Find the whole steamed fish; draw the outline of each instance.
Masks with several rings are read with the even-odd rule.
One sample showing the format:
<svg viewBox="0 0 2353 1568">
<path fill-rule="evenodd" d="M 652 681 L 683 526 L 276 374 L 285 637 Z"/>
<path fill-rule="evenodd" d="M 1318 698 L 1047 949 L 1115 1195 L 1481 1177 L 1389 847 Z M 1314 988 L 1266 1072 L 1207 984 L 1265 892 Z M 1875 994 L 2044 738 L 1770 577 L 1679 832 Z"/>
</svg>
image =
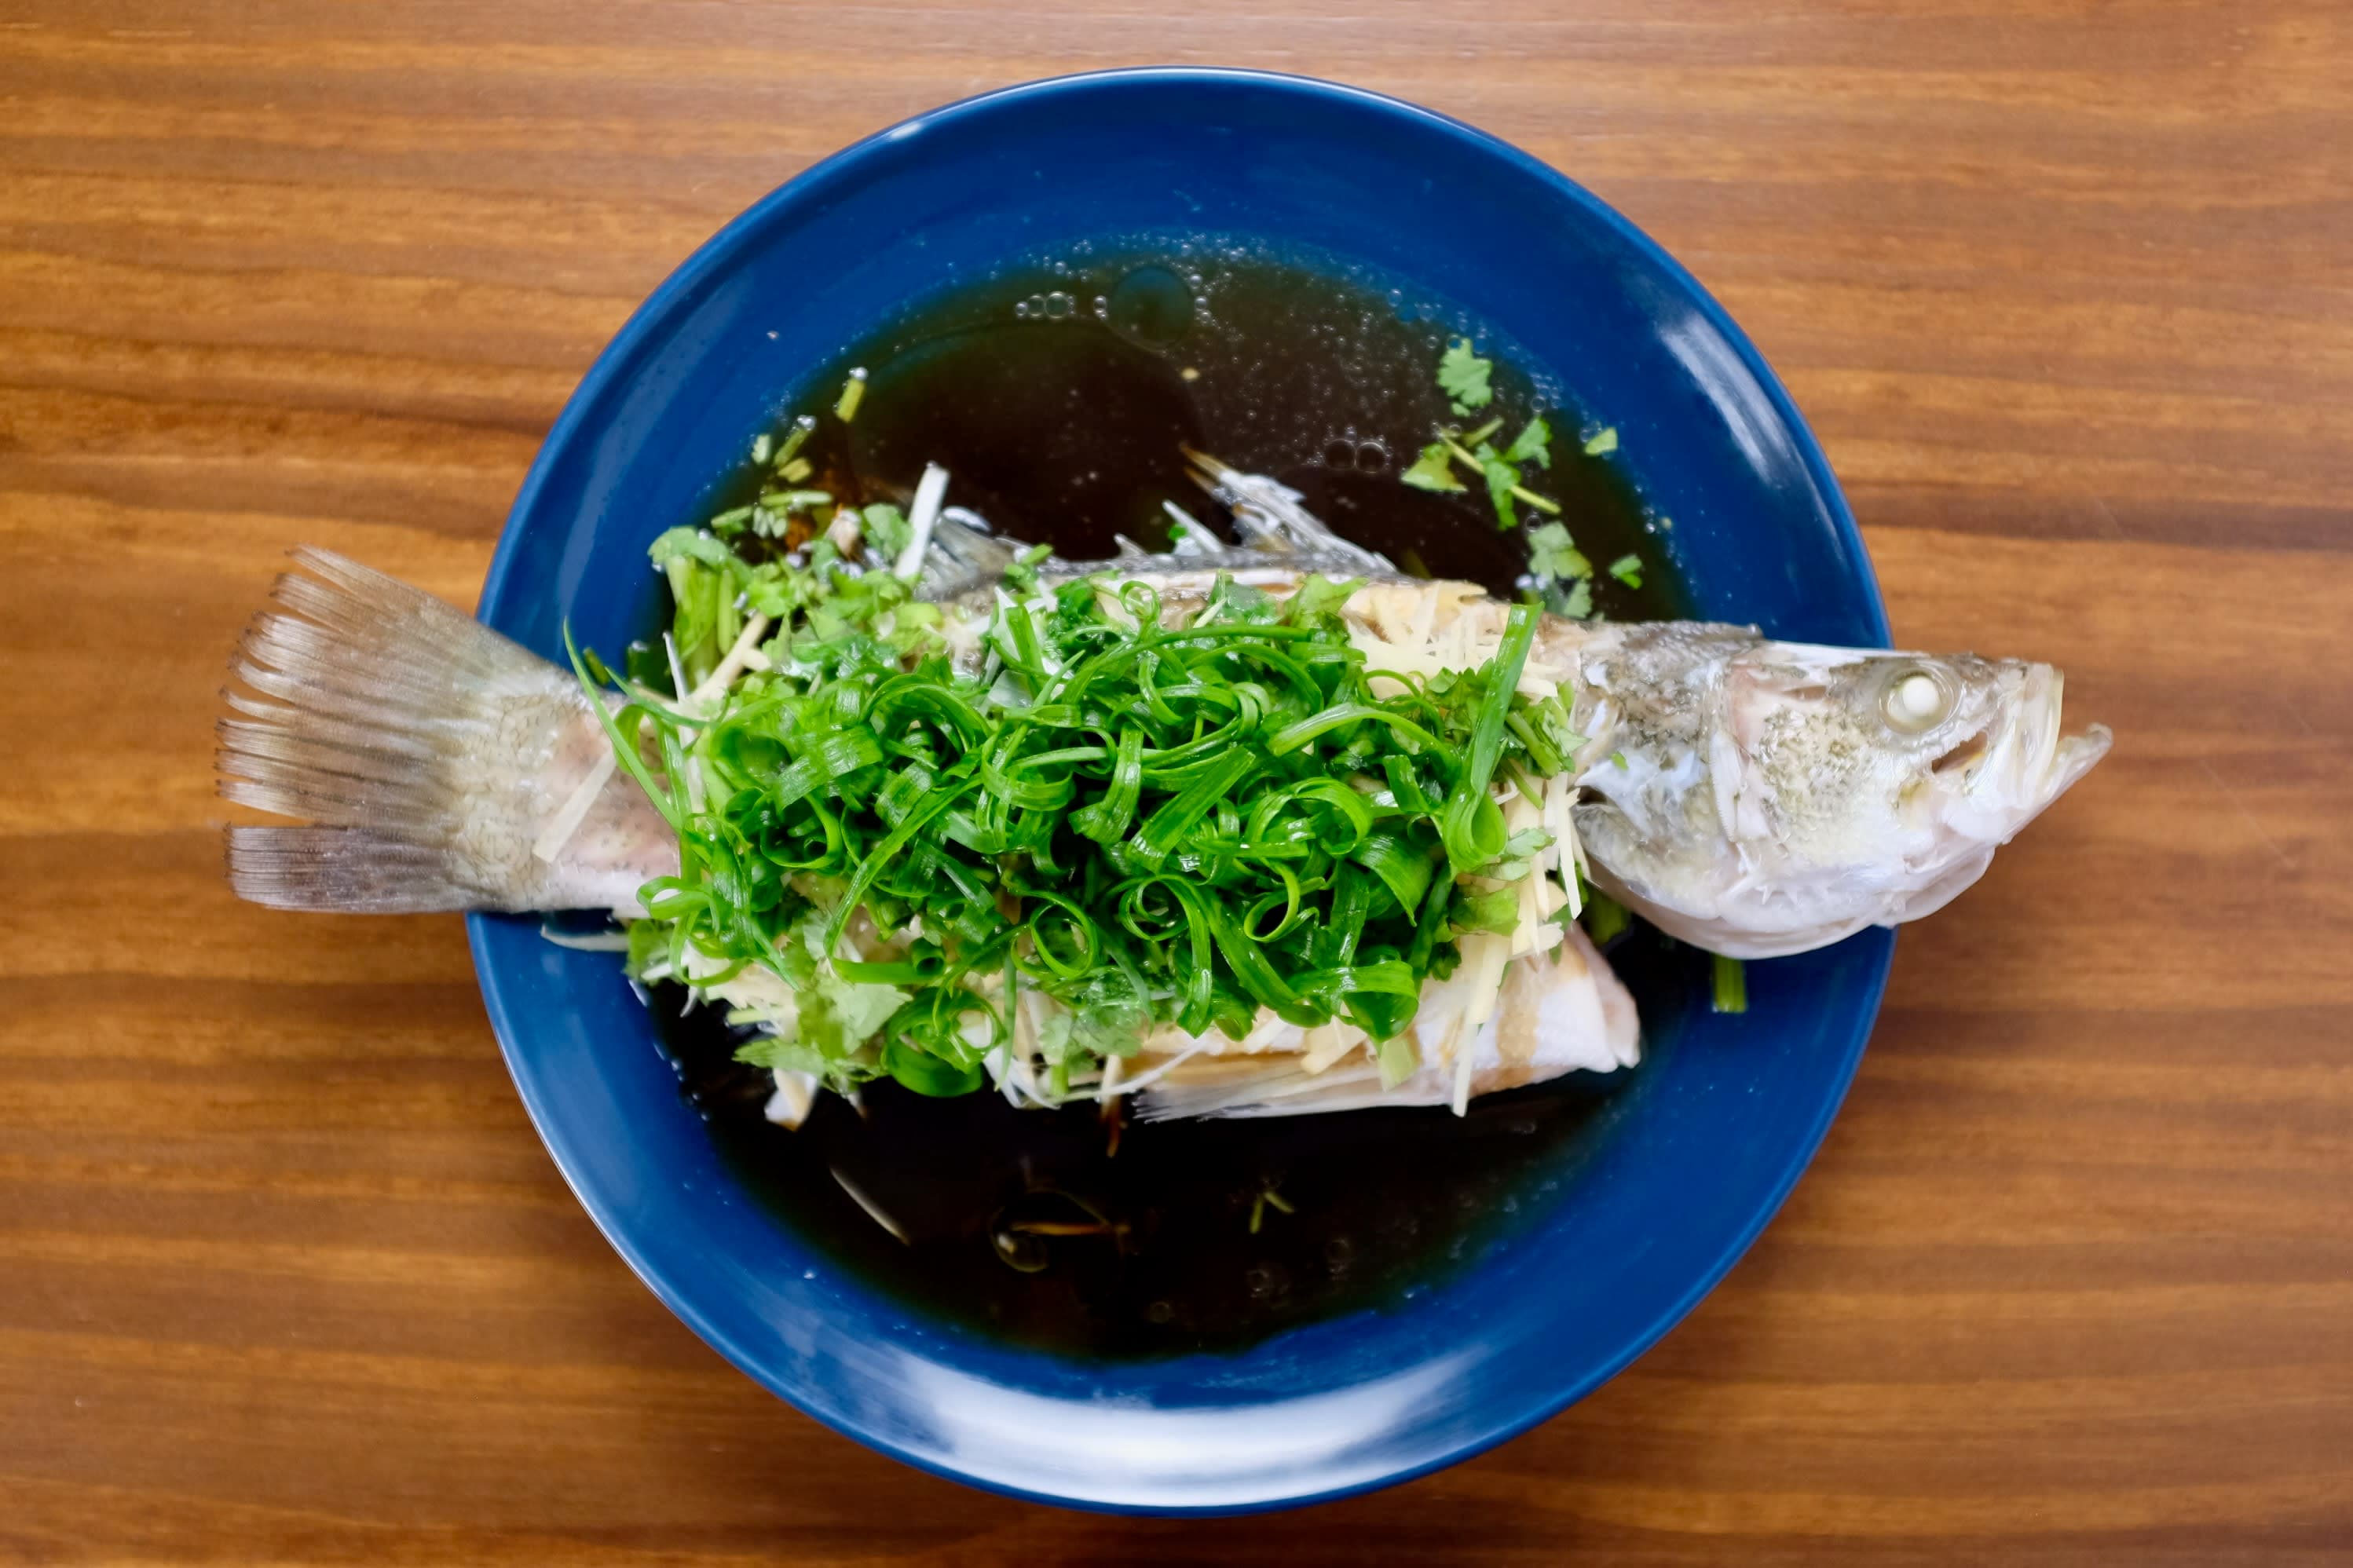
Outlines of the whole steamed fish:
<svg viewBox="0 0 2353 1568">
<path fill-rule="evenodd" d="M 1567 770 L 1530 798 L 1497 785 L 1508 825 L 1551 830 L 1514 936 L 1464 935 L 1461 965 L 1425 985 L 1412 1025 L 1420 1069 L 1384 1089 L 1366 1035 L 1341 1020 L 1305 1029 L 1265 1012 L 1241 1038 L 1155 1026 L 1136 1055 L 1108 1060 L 1097 1094 L 1141 1093 L 1146 1115 L 1244 1115 L 1448 1100 L 1637 1059 L 1633 1002 L 1574 922 L 1556 918 L 1575 893 L 1573 868 L 1668 932 L 1711 952 L 1748 959 L 1796 952 L 1938 909 L 1982 874 L 1994 852 L 2094 764 L 2110 741 L 2104 728 L 2062 735 L 2060 674 L 2046 665 L 1787 644 L 1728 625 L 1594 624 L 1546 616 L 1519 680 L 1523 693 L 1560 699 L 1583 742 Z M 225 796 L 311 826 L 231 827 L 229 875 L 240 896 L 277 908 L 345 911 L 638 910 L 638 889 L 681 868 L 673 829 L 624 773 L 575 678 L 428 595 L 326 552 L 305 550 L 243 643 L 234 672 L 257 696 L 235 695 L 221 731 Z M 1187 529 L 1172 552 L 1038 565 L 1040 580 L 1143 581 L 1156 589 L 1166 624 L 1182 624 L 1223 574 L 1280 596 L 1312 575 L 1360 580 L 1345 615 L 1368 669 L 1406 677 L 1476 669 L 1495 655 L 1509 609 L 1469 584 L 1413 579 L 1332 533 L 1280 485 L 1204 460 L 1205 481 L 1235 515 L 1240 547 Z M 974 661 L 1019 546 L 940 506 L 934 484 L 913 545 L 896 564 L 944 609 L 943 632 Z M 800 997 L 756 964 L 711 984 L 709 995 L 789 1028 Z M 1039 1099 L 1026 1047 L 991 1073 L 1011 1099 Z M 754 653 L 751 641 L 681 705 L 715 702 Z M 776 1120 L 797 1121 L 813 1081 L 780 1069 Z M 1032 1042 L 1054 1027 L 1025 992 L 1014 1034 Z"/>
</svg>

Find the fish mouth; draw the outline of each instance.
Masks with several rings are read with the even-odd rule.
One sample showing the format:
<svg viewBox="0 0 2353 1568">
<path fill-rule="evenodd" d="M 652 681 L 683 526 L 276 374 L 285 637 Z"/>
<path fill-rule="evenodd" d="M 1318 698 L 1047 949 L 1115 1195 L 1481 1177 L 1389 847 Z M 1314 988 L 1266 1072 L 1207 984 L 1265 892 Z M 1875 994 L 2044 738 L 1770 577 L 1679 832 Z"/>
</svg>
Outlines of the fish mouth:
<svg viewBox="0 0 2353 1568">
<path fill-rule="evenodd" d="M 2048 777 L 2046 805 L 2070 788 L 2106 755 L 2113 743 L 2113 732 L 2105 724 L 2093 723 L 2082 733 L 2063 737 L 2055 749 L 2052 769 Z"/>
<path fill-rule="evenodd" d="M 2048 807 L 2091 770 L 2108 752 L 2114 734 L 2105 725 L 2094 723 L 2079 733 L 2064 734 L 2062 730 L 2064 678 L 2063 672 L 2048 665 L 2031 666 L 2017 720 L 2027 742 L 2020 754 L 2019 796 L 2030 808 L 2020 826 Z"/>
<path fill-rule="evenodd" d="M 2093 724 L 2078 734 L 2063 733 L 2063 677 L 2048 665 L 2010 666 L 2015 674 L 2006 700 L 1984 726 L 1961 739 L 1928 765 L 1927 776 L 1944 784 L 1943 825 L 1967 839 L 1988 846 L 2007 842 L 2084 776 L 2108 752 L 2113 737 L 2107 727 Z"/>
</svg>

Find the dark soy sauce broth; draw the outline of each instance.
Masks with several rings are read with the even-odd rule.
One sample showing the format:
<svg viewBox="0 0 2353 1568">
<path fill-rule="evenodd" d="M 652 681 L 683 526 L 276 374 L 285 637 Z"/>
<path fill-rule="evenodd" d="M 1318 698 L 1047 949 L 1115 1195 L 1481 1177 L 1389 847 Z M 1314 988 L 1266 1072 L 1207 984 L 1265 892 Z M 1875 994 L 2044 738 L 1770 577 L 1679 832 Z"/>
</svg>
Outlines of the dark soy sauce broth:
<svg viewBox="0 0 2353 1568">
<path fill-rule="evenodd" d="M 1166 547 L 1169 501 L 1231 537 L 1225 517 L 1187 478 L 1182 446 L 1287 482 L 1335 530 L 1415 571 L 1471 579 L 1508 595 L 1527 566 L 1524 531 L 1501 531 L 1481 489 L 1434 495 L 1398 481 L 1437 426 L 1505 418 L 1504 442 L 1539 411 L 1553 422 L 1552 466 L 1533 487 L 1558 500 L 1576 542 L 1598 564 L 1633 551 L 1645 563 L 1641 589 L 1598 575 L 1596 609 L 1613 618 L 1672 618 L 1686 612 L 1666 538 L 1614 462 L 1581 451 L 1599 426 L 1493 342 L 1495 404 L 1465 421 L 1451 416 L 1433 370 L 1457 324 L 1401 310 L 1402 299 L 1335 268 L 1286 265 L 1249 250 L 1200 247 L 1049 261 L 960 290 L 879 331 L 809 377 L 785 417 L 819 414 L 804 447 L 818 484 L 841 500 L 907 501 L 927 461 L 950 470 L 949 501 L 1071 560 L 1109 558 L 1123 534 L 1150 551 Z M 818 1250 L 930 1319 L 1068 1354 L 1124 1359 L 1238 1347 L 1290 1325 L 1406 1300 L 1547 1204 L 1630 1074 L 1577 1076 L 1474 1102 L 1464 1119 L 1433 1108 L 1231 1121 L 1129 1124 L 1117 1141 L 1094 1104 L 1017 1111 L 993 1092 L 929 1100 L 887 1080 L 864 1087 L 860 1108 L 827 1095 L 797 1132 L 765 1121 L 769 1076 L 732 1059 L 742 1032 L 708 1009 L 680 1016 L 681 992 L 666 985 L 653 998 L 681 1085 L 746 1180 Z M 1638 927 L 1610 954 L 1641 1006 L 1649 1051 L 1704 987 L 1704 960 Z M 853 366 L 868 376 L 857 417 L 845 427 L 829 409 Z M 712 510 L 749 500 L 761 478 L 749 468 L 713 491 Z M 906 1234 L 895 1239 L 843 1189 L 844 1178 Z"/>
</svg>

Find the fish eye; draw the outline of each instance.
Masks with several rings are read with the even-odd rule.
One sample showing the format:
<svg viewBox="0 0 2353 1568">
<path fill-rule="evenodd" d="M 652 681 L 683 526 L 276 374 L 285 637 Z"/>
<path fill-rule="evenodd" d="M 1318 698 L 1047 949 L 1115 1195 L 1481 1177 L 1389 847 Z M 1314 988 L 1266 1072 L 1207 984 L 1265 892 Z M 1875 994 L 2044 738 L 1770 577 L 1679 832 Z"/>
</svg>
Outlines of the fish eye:
<svg viewBox="0 0 2353 1568">
<path fill-rule="evenodd" d="M 1883 689 L 1880 704 L 1882 715 L 1890 727 L 1905 734 L 1922 734 L 1933 729 L 1948 718 L 1953 707 L 1953 694 L 1949 684 L 1926 667 L 1913 667 L 1896 675 Z"/>
</svg>

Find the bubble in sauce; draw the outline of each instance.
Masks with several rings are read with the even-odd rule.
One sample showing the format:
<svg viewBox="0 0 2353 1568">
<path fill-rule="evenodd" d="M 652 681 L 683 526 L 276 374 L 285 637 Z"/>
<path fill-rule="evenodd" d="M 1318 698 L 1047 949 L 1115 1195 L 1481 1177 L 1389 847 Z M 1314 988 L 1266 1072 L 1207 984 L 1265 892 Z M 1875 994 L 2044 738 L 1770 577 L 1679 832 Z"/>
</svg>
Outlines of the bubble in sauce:
<svg viewBox="0 0 2353 1568">
<path fill-rule="evenodd" d="M 1129 271 L 1109 293 L 1107 321 L 1113 330 L 1142 346 L 1152 348 L 1166 347 L 1183 337 L 1193 322 L 1196 306 L 1194 288 L 1174 269 L 1157 265 L 1146 265 Z"/>
</svg>

